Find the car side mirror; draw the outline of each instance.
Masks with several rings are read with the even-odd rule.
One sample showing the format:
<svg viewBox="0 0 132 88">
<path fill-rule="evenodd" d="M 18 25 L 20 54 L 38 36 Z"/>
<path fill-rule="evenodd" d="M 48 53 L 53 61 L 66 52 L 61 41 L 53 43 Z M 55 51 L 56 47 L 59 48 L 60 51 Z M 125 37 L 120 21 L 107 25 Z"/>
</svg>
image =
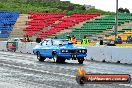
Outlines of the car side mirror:
<svg viewBox="0 0 132 88">
<path fill-rule="evenodd" d="M 70 44 L 74 44 L 71 42 L 67 43 Z"/>
<path fill-rule="evenodd" d="M 42 47 L 42 42 L 40 44 Z"/>
<path fill-rule="evenodd" d="M 62 46 L 64 44 L 59 44 L 59 46 Z"/>
</svg>

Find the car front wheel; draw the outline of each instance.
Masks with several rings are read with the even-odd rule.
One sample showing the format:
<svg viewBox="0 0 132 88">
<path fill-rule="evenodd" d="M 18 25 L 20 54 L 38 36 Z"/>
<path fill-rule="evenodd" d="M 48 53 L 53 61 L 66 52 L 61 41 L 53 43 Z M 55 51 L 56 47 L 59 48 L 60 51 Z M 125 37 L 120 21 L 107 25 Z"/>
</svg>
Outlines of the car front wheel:
<svg viewBox="0 0 132 88">
<path fill-rule="evenodd" d="M 59 63 L 60 63 L 60 59 L 57 54 L 54 54 L 53 56 L 54 62 Z"/>
<path fill-rule="evenodd" d="M 40 52 L 37 52 L 37 58 L 39 61 L 43 61 L 47 58 L 41 56 Z"/>
<path fill-rule="evenodd" d="M 55 54 L 53 56 L 54 62 L 59 63 L 65 63 L 65 59 L 64 59 L 60 57 L 57 56 L 59 55 Z"/>
<path fill-rule="evenodd" d="M 79 64 L 83 64 L 84 58 L 78 58 L 78 60 Z"/>
</svg>

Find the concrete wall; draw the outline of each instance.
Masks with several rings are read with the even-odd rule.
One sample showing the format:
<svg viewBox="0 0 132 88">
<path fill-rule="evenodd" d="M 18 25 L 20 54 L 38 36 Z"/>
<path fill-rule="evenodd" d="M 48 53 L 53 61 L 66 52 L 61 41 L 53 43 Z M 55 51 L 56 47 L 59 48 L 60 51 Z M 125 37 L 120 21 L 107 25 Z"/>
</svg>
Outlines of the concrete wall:
<svg viewBox="0 0 132 88">
<path fill-rule="evenodd" d="M 95 46 L 91 47 L 86 47 L 88 52 L 87 51 L 88 57 L 87 55 L 86 59 L 91 60 L 92 59 L 96 61 L 104 61 L 105 60 L 107 62 L 116 62 L 120 61 L 120 63 L 125 63 L 132 64 L 132 48 L 125 48 L 119 47 L 113 46 L 115 47 L 111 46 Z"/>
<path fill-rule="evenodd" d="M 107 62 L 118 62 L 123 63 L 132 64 L 132 48 L 125 48 L 114 46 L 87 46 L 89 47 L 84 46 L 87 48 L 87 54 L 88 54 L 86 58 L 84 59 L 90 60 L 92 59 L 96 61 L 103 61 L 105 60 Z M 18 50 L 15 51 L 17 52 L 26 53 L 33 54 L 33 47 L 38 43 L 33 42 L 29 43 L 20 42 L 19 44 L 18 42 Z M 0 50 L 2 50 L 7 51 L 6 47 L 6 43 L 8 42 L 4 41 L 6 42 L 0 42 Z"/>
</svg>

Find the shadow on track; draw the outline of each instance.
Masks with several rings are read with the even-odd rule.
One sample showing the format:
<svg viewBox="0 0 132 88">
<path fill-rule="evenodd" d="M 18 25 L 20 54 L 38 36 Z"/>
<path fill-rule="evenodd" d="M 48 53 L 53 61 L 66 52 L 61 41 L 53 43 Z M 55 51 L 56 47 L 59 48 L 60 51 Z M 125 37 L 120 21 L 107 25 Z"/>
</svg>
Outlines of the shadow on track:
<svg viewBox="0 0 132 88">
<path fill-rule="evenodd" d="M 70 62 L 61 63 L 57 63 L 52 61 L 46 61 L 42 62 L 38 61 L 36 63 L 43 65 L 48 65 L 46 64 L 51 65 L 64 66 L 85 66 L 85 64 L 74 63 Z"/>
</svg>

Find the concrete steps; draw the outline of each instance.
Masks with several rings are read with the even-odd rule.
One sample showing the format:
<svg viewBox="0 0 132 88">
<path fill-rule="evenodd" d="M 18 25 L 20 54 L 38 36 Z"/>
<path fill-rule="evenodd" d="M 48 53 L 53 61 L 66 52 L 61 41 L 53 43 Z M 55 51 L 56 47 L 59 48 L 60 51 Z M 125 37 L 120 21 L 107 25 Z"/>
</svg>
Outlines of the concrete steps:
<svg viewBox="0 0 132 88">
<path fill-rule="evenodd" d="M 10 37 L 23 37 L 24 32 L 23 29 L 27 27 L 26 22 L 29 21 L 28 16 L 28 14 L 20 14 L 19 17 L 16 22 L 10 35 Z"/>
</svg>

